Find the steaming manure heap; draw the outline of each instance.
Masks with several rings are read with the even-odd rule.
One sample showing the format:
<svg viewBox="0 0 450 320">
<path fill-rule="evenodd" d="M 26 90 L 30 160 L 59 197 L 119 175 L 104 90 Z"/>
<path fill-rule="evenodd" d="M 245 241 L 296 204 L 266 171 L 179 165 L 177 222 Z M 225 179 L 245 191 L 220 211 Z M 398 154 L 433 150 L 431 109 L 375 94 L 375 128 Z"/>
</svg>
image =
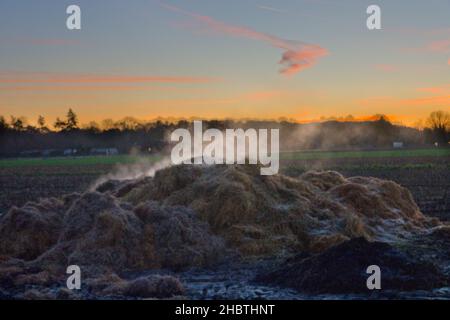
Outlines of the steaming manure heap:
<svg viewBox="0 0 450 320">
<path fill-rule="evenodd" d="M 66 266 L 79 265 L 83 273 L 84 295 L 91 297 L 109 297 L 122 296 L 167 298 L 184 294 L 183 284 L 174 276 L 152 274 L 132 279 L 126 277 L 127 272 L 140 272 L 165 269 L 174 273 L 191 268 L 212 268 L 233 256 L 256 262 L 261 257 L 273 257 L 288 258 L 300 253 L 319 255 L 353 239 L 362 238 L 371 242 L 399 243 L 443 227 L 438 220 L 425 217 L 418 208 L 408 190 L 391 181 L 362 177 L 344 178 L 341 174 L 331 171 L 318 172 L 310 171 L 296 178 L 281 175 L 261 176 L 259 166 L 241 165 L 192 166 L 185 165 L 169 167 L 156 172 L 155 176 L 125 181 L 107 181 L 94 190 L 28 203 L 20 208 L 14 207 L 0 217 L 0 295 L 22 298 L 80 298 L 79 293 L 65 290 Z"/>
</svg>

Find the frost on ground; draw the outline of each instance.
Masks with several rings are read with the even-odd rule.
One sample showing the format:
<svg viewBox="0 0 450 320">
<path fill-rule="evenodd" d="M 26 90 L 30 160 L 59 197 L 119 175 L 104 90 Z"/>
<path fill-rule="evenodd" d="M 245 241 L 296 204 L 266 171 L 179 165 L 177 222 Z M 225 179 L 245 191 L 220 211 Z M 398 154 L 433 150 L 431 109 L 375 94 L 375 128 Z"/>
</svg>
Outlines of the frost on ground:
<svg viewBox="0 0 450 320">
<path fill-rule="evenodd" d="M 84 194 L 72 194 L 56 199 L 46 199 L 17 208 L 13 207 L 0 218 L 0 296 L 29 299 L 36 298 L 97 298 L 101 297 L 168 298 L 185 294 L 184 284 L 175 278 L 178 273 L 194 268 L 211 270 L 232 260 L 245 261 L 257 266 L 261 259 L 284 259 L 304 254 L 322 257 L 317 260 L 324 266 L 334 261 L 325 261 L 330 250 L 352 239 L 363 238 L 370 242 L 381 241 L 391 245 L 406 244 L 446 227 L 437 220 L 425 217 L 418 208 L 408 190 L 391 181 L 361 177 L 346 178 L 334 171 L 308 172 L 296 178 L 281 175 L 261 176 L 258 166 L 242 165 L 191 166 L 185 165 L 164 168 L 151 175 L 145 174 L 132 179 L 106 180 Z M 79 265 L 82 271 L 84 289 L 79 293 L 65 290 L 66 269 L 67 265 Z M 173 276 L 161 275 L 139 276 L 130 279 L 126 274 L 139 274 L 150 270 L 168 270 Z M 270 285 L 283 285 L 282 279 Z M 301 292 L 302 285 L 293 287 Z M 352 245 L 347 245 L 345 250 L 352 250 Z"/>
</svg>

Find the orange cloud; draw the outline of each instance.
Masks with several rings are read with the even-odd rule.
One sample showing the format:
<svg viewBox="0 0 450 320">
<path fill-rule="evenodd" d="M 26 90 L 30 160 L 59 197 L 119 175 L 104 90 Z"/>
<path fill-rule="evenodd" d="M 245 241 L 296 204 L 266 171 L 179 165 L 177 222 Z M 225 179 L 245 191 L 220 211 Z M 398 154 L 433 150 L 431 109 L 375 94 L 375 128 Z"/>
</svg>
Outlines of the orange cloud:
<svg viewBox="0 0 450 320">
<path fill-rule="evenodd" d="M 422 92 L 437 94 L 441 94 L 450 93 L 450 85 L 442 85 L 444 86 L 428 87 L 418 88 L 417 91 Z"/>
<path fill-rule="evenodd" d="M 447 108 L 450 104 L 450 95 L 443 95 L 441 96 L 435 96 L 422 98 L 418 98 L 404 99 L 401 101 L 403 105 L 425 106 L 434 105 L 447 106 Z"/>
<path fill-rule="evenodd" d="M 23 86 L 1 86 L 0 91 L 59 91 L 72 90 L 81 91 L 88 90 L 86 91 L 93 90 L 97 91 L 100 90 L 126 90 L 143 89 L 148 88 L 143 86 L 124 86 L 120 85 L 110 86 L 95 85 L 89 86 L 33 86 L 25 85 Z"/>
<path fill-rule="evenodd" d="M 212 107 L 220 105 L 227 105 L 234 104 L 239 101 L 235 99 L 229 99 L 225 98 L 223 99 L 177 99 L 155 100 L 148 100 L 141 106 L 145 108 L 149 106 L 152 106 L 160 108 L 176 108 L 180 109 L 188 107 L 201 107 L 203 106 Z"/>
<path fill-rule="evenodd" d="M 208 28 L 207 31 L 214 31 L 219 33 L 237 37 L 246 38 L 261 41 L 269 44 L 274 47 L 279 48 L 283 50 L 282 58 L 279 62 L 282 66 L 280 73 L 288 75 L 294 74 L 314 65 L 318 59 L 328 54 L 326 49 L 314 44 L 309 44 L 304 42 L 287 40 L 265 33 L 259 32 L 249 28 L 245 27 L 230 25 L 212 18 L 187 11 L 177 7 L 164 4 L 161 6 L 169 10 L 188 15 Z"/>
<path fill-rule="evenodd" d="M 359 103 L 366 106 L 384 106 L 409 107 L 413 106 L 424 107 L 431 107 L 429 106 L 438 107 L 446 106 L 450 105 L 450 95 L 444 94 L 445 95 L 432 96 L 428 97 L 412 98 L 404 98 L 382 97 L 375 97 L 364 99 L 357 101 Z"/>
<path fill-rule="evenodd" d="M 166 86 L 162 86 L 132 85 L 97 85 L 36 85 L 4 86 L 0 86 L 0 92 L 3 91 L 9 92 L 16 91 L 35 91 L 39 92 L 48 91 L 119 91 L 142 90 L 150 91 L 153 90 L 157 92 L 166 91 L 189 92 L 203 92 L 207 91 L 203 88 L 182 87 Z"/>
</svg>

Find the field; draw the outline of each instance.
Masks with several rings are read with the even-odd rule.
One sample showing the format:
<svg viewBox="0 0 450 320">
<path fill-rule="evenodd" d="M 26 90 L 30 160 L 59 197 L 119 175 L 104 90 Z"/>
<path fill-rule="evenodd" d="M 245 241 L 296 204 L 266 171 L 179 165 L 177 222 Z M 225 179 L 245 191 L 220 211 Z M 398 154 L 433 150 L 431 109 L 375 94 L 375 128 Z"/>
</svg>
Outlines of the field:
<svg viewBox="0 0 450 320">
<path fill-rule="evenodd" d="M 136 156 L 120 155 L 115 156 L 95 156 L 73 157 L 65 157 L 43 158 L 26 158 L 8 159 L 4 159 L 0 160 L 0 168 L 13 167 L 24 167 L 28 166 L 37 167 L 48 167 L 71 166 L 102 165 L 111 165 L 133 163 L 137 161 L 142 158 Z"/>
<path fill-rule="evenodd" d="M 450 149 L 420 149 L 417 150 L 356 151 L 325 152 L 321 151 L 287 152 L 281 154 L 281 172 L 289 175 L 296 176 L 310 169 L 323 170 L 336 170 L 347 176 L 371 176 L 392 180 L 406 187 L 410 190 L 421 209 L 425 214 L 438 217 L 446 221 L 450 220 Z M 58 196 L 73 192 L 81 192 L 85 190 L 101 176 L 116 170 L 121 167 L 131 167 L 138 164 L 147 166 L 162 158 L 158 156 L 139 157 L 135 156 L 95 156 L 91 157 L 63 158 L 29 159 L 6 159 L 0 160 L 0 212 L 4 212 L 14 205 L 19 206 L 31 200 L 36 200 L 42 197 Z"/>
<path fill-rule="evenodd" d="M 443 224 L 417 215 L 415 205 L 400 187 L 370 179 L 347 180 L 334 173 L 311 173 L 298 177 L 308 170 L 336 170 L 347 176 L 370 176 L 393 180 L 409 189 L 424 214 L 450 222 L 450 150 L 414 150 L 339 152 L 294 152 L 281 154 L 281 173 L 294 177 L 260 177 L 257 170 L 247 166 L 230 168 L 216 167 L 193 168 L 188 166 L 171 168 L 151 179 L 131 182 L 105 183 L 98 191 L 68 197 L 65 201 L 46 201 L 11 211 L 0 219 L 2 229 L 0 247 L 12 259 L 0 265 L 0 298 L 63 297 L 61 287 L 65 288 L 66 278 L 58 278 L 68 265 L 81 260 L 87 285 L 69 298 L 78 299 L 160 297 L 158 292 L 145 292 L 141 295 L 142 282 L 149 288 L 172 288 L 167 297 L 182 295 L 191 299 L 444 299 L 450 298 L 449 281 L 448 227 L 434 228 Z M 14 205 L 19 206 L 29 201 L 86 190 L 101 178 L 131 178 L 138 172 L 148 172 L 162 157 L 117 156 L 113 157 L 96 157 L 0 160 L 0 211 L 4 212 Z M 374 261 L 383 266 L 384 291 L 366 293 L 364 269 Z M 15 257 L 24 257 L 33 263 L 33 268 L 22 268 L 23 262 Z M 161 280 L 162 275 L 168 285 L 152 284 Z M 195 209 L 198 214 L 192 215 L 192 206 L 199 204 Z M 101 281 L 111 282 L 106 289 Z M 400 283 L 396 274 L 402 274 Z M 80 225 L 87 229 L 80 232 Z M 53 277 L 46 282 L 46 275 Z"/>
<path fill-rule="evenodd" d="M 305 151 L 283 152 L 281 158 L 287 160 L 305 160 L 312 159 L 310 160 L 325 159 L 336 159 L 359 158 L 390 158 L 429 157 L 450 156 L 450 149 L 440 149 L 434 148 L 432 149 L 411 149 L 401 150 L 403 149 L 390 150 L 357 151 Z"/>
<path fill-rule="evenodd" d="M 101 176 L 108 174 L 117 170 L 123 166 L 131 167 L 141 165 L 150 165 L 161 158 L 158 156 L 149 157 L 123 156 L 90 156 L 92 157 L 29 159 L 6 159 L 0 160 L 0 183 L 1 187 L 0 200 L 0 212 L 7 210 L 13 205 L 20 206 L 24 204 L 28 201 L 38 200 L 39 198 L 54 197 L 74 192 L 81 192 L 85 190 Z"/>
</svg>

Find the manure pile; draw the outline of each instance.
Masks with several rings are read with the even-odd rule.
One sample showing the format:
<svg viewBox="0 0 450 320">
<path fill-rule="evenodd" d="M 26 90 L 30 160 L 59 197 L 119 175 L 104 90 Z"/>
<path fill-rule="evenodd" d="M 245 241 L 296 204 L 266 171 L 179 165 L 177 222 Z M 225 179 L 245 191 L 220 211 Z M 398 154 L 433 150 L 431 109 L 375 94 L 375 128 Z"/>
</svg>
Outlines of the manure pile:
<svg viewBox="0 0 450 320">
<path fill-rule="evenodd" d="M 316 254 L 354 238 L 364 238 L 370 241 L 399 242 L 440 226 L 440 222 L 426 217 L 421 213 L 408 190 L 391 181 L 361 177 L 345 178 L 335 171 L 308 172 L 295 179 L 284 175 L 260 176 L 258 166 L 242 165 L 190 166 L 185 165 L 169 167 L 156 172 L 155 176 L 125 181 L 108 181 L 83 194 L 72 194 L 59 198 L 43 199 L 36 203 L 28 203 L 20 208 L 14 207 L 0 217 L 0 296 L 22 298 L 80 298 L 77 292 L 64 290 L 67 265 L 81 266 L 85 297 L 109 297 L 120 296 L 165 298 L 184 294 L 183 286 L 175 277 L 154 275 L 126 280 L 123 273 L 165 269 L 175 272 L 191 268 L 207 268 L 236 257 L 257 261 L 258 257 L 287 257 L 302 252 Z"/>
</svg>

